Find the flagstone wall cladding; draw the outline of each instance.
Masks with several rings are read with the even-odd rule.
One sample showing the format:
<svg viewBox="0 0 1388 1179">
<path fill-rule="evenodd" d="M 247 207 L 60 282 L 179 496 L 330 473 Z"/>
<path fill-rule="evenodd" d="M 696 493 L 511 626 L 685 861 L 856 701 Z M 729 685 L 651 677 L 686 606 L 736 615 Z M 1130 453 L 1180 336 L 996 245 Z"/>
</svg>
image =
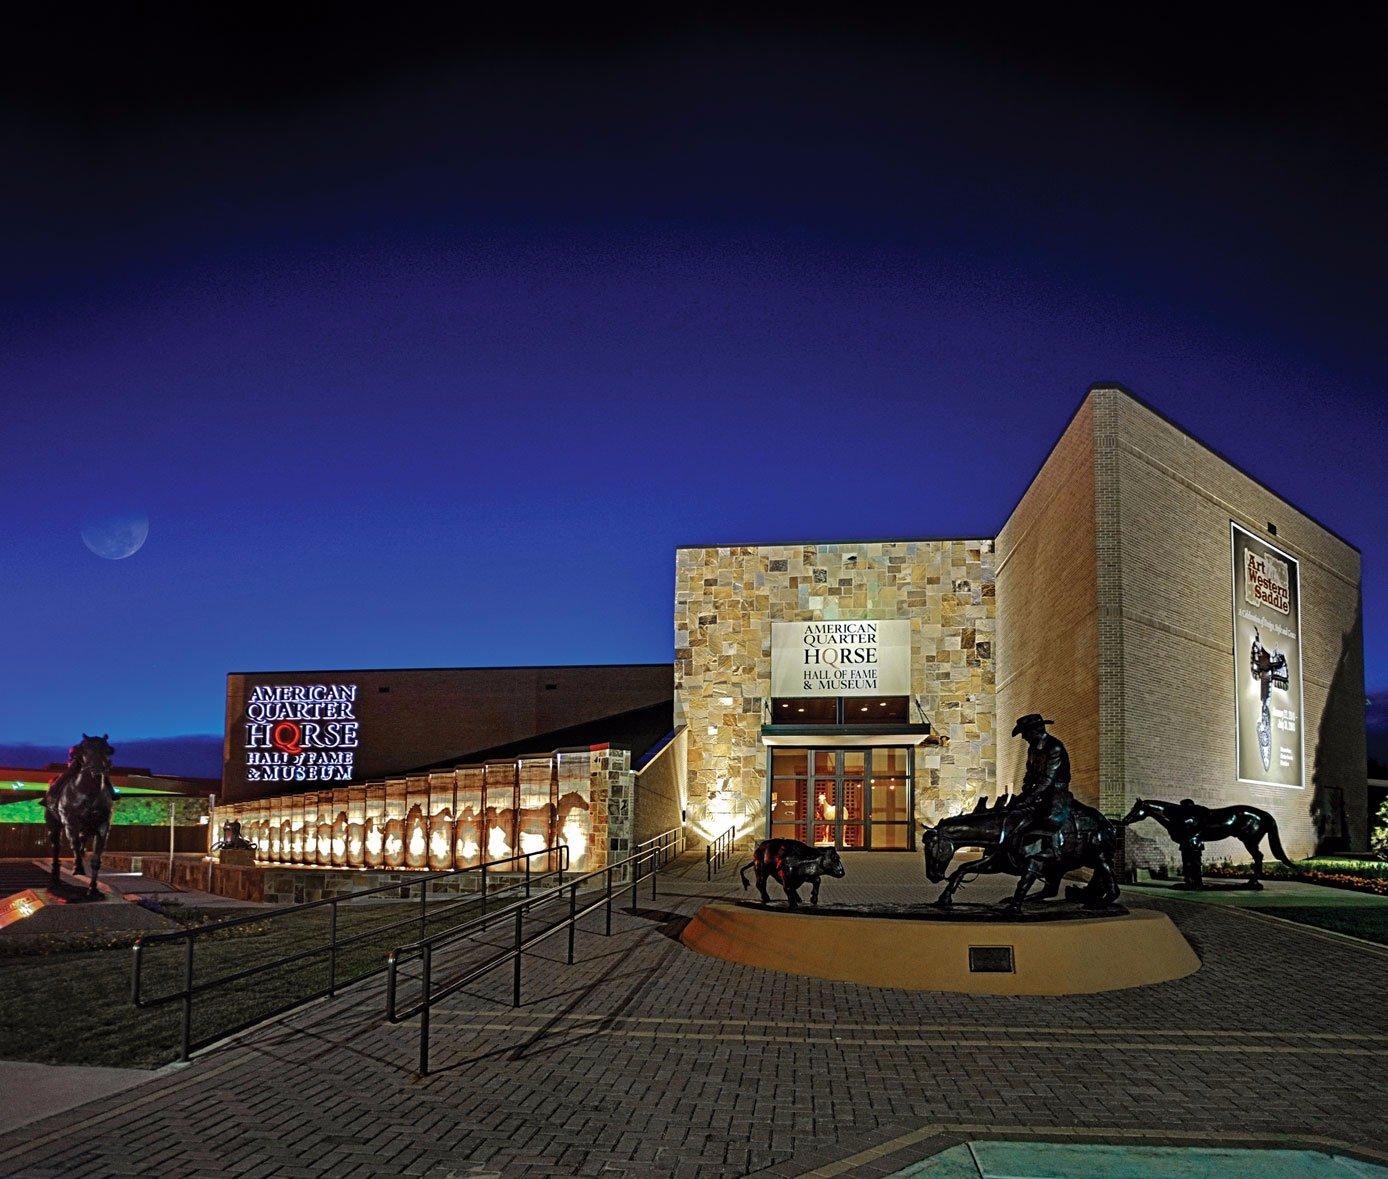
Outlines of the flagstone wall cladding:
<svg viewBox="0 0 1388 1179">
<path fill-rule="evenodd" d="M 889 542 L 680 548 L 677 552 L 675 626 L 675 723 L 689 725 L 688 772 L 690 821 L 706 828 L 730 825 L 728 815 L 758 833 L 764 829 L 766 752 L 759 735 L 769 705 L 771 622 L 908 618 L 912 623 L 912 691 L 935 731 L 949 736 L 947 748 L 925 746 L 916 750 L 916 818 L 927 823 L 995 791 L 994 634 L 996 624 L 992 540 L 922 540 Z"/>
<path fill-rule="evenodd" d="M 592 871 L 624 858 L 633 851 L 633 807 L 636 776 L 630 765 L 631 751 L 622 748 L 601 746 L 590 751 L 590 800 L 592 820 L 593 861 L 585 870 Z"/>
</svg>

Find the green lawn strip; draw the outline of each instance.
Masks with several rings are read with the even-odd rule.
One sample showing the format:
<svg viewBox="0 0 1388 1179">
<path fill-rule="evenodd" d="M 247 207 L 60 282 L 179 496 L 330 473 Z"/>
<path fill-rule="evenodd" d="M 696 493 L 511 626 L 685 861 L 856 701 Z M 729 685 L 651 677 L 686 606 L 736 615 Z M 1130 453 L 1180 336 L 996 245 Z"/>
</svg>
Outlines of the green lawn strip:
<svg viewBox="0 0 1388 1179">
<path fill-rule="evenodd" d="M 118 826 L 132 825 L 155 826 L 167 826 L 169 819 L 169 799 L 181 797 L 171 795 L 163 797 L 133 796 L 134 792 L 122 792 L 118 798 L 112 813 L 112 824 Z M 0 795 L 0 823 L 31 825 L 42 825 L 47 822 L 40 798 L 7 802 Z M 180 820 L 181 825 L 188 825 L 188 820 Z"/>
<path fill-rule="evenodd" d="M 1259 907 L 1257 911 L 1288 920 L 1388 945 L 1388 905 L 1373 906 L 1313 905 L 1274 905 Z"/>
<path fill-rule="evenodd" d="M 1203 891 L 1174 890 L 1169 883 L 1127 885 L 1136 892 L 1218 906 L 1246 909 L 1315 927 L 1347 934 L 1388 945 L 1388 897 L 1379 894 L 1335 888 L 1300 880 L 1269 881 L 1262 892 L 1236 888 L 1222 880 L 1211 879 Z"/>
<path fill-rule="evenodd" d="M 178 1002 L 137 1010 L 130 1001 L 133 934 L 120 937 L 115 945 L 96 951 L 8 954 L 0 958 L 0 976 L 5 984 L 7 1018 L 0 1022 L 0 1058 L 152 1068 L 177 1058 L 182 1008 Z M 197 995 L 194 1006 L 194 1040 L 210 1038 L 319 991 L 328 984 L 328 955 L 321 953 Z M 312 947 L 326 947 L 330 918 L 327 908 L 268 910 L 286 915 L 211 934 L 197 940 L 194 982 L 211 979 Z M 338 985 L 383 968 L 389 950 L 420 936 L 414 902 L 349 903 L 339 907 L 338 938 L 364 935 L 359 943 L 340 949 L 337 966 Z M 183 942 L 150 943 L 144 951 L 143 992 L 155 998 L 182 988 Z M 481 910 L 476 900 L 467 897 L 467 903 L 429 914 L 429 934 L 455 926 Z M 228 917 L 227 909 L 196 910 L 169 905 L 166 911 L 189 923 Z M 409 917 L 409 925 L 389 928 Z"/>
</svg>

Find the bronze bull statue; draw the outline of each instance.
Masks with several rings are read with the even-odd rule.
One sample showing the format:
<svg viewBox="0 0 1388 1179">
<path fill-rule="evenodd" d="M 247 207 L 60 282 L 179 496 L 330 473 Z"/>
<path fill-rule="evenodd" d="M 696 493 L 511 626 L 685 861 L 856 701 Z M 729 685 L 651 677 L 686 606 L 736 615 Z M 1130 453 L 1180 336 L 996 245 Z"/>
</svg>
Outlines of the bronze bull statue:
<svg viewBox="0 0 1388 1179">
<path fill-rule="evenodd" d="M 810 905 L 817 905 L 822 877 L 826 875 L 841 879 L 846 871 L 835 848 L 815 848 L 797 840 L 774 838 L 761 841 L 755 848 L 752 862 L 740 869 L 744 891 L 750 886 L 746 874 L 749 869 L 755 869 L 757 887 L 763 904 L 770 904 L 766 883 L 768 877 L 774 878 L 785 891 L 788 907 L 795 908 L 800 902 L 797 888 L 808 882 L 811 886 Z"/>
</svg>

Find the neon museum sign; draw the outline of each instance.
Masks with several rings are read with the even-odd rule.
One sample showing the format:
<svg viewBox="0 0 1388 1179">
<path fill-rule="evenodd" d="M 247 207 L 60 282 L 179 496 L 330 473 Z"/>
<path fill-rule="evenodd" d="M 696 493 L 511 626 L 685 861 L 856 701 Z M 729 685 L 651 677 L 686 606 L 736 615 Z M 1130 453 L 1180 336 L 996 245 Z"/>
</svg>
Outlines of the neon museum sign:
<svg viewBox="0 0 1388 1179">
<path fill-rule="evenodd" d="M 356 713 L 358 687 L 354 684 L 310 684 L 302 685 L 254 685 L 246 705 L 246 780 L 252 782 L 300 781 L 351 781 L 359 740 L 359 725 Z"/>
</svg>

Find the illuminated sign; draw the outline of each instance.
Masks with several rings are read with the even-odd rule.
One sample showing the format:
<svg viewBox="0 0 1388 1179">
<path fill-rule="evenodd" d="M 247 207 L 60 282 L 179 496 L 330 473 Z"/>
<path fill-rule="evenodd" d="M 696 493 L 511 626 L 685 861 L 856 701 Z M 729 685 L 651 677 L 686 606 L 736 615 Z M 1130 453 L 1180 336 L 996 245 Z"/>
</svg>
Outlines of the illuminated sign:
<svg viewBox="0 0 1388 1179">
<path fill-rule="evenodd" d="M 902 696 L 910 694 L 911 625 L 909 620 L 830 620 L 811 622 L 772 623 L 771 669 L 773 697 L 837 696 Z"/>
<path fill-rule="evenodd" d="M 316 781 L 349 781 L 353 774 L 356 749 L 359 745 L 359 725 L 356 712 L 358 687 L 353 684 L 253 685 L 246 704 L 245 741 L 247 782 Z"/>
<path fill-rule="evenodd" d="M 1237 778 L 1255 784 L 1300 788 L 1304 786 L 1299 580 L 1298 562 L 1262 538 L 1231 522 L 1231 541 L 1235 699 L 1235 742 Z"/>
</svg>

